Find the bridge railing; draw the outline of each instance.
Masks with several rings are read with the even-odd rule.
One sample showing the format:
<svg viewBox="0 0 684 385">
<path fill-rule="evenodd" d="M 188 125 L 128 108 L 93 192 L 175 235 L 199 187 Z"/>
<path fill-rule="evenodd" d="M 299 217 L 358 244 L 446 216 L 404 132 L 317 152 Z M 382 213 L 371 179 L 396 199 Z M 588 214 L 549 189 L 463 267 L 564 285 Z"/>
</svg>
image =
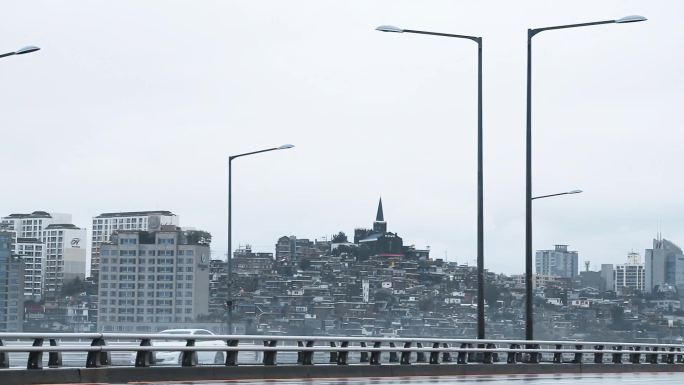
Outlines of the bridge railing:
<svg viewBox="0 0 684 385">
<path fill-rule="evenodd" d="M 178 365 L 189 367 L 198 365 L 198 352 L 219 352 L 221 361 L 214 363 L 229 366 L 238 366 L 238 353 L 243 352 L 258 353 L 261 357 L 260 364 L 268 366 L 278 365 L 278 353 L 297 353 L 296 365 L 332 364 L 336 365 L 359 364 L 377 365 L 390 364 L 406 365 L 417 364 L 465 364 L 472 363 L 495 364 L 506 364 L 551 362 L 555 364 L 580 363 L 609 364 L 684 364 L 683 344 L 652 344 L 580 341 L 508 340 L 424 338 L 402 338 L 323 336 L 216 335 L 97 333 L 0 333 L 0 368 L 10 368 L 10 353 L 28 353 L 26 369 L 43 369 L 44 354 L 48 355 L 48 367 L 58 368 L 63 364 L 62 353 L 73 352 L 84 353 L 85 359 L 82 366 L 89 368 L 112 366 L 111 352 L 127 352 L 135 356 L 133 364 L 137 367 L 150 367 L 156 364 L 155 353 L 178 352 Z M 197 345 L 203 341 L 214 341 L 211 345 Z M 320 359 L 321 354 L 326 356 L 325 360 Z M 317 352 L 319 360 L 313 359 Z"/>
</svg>

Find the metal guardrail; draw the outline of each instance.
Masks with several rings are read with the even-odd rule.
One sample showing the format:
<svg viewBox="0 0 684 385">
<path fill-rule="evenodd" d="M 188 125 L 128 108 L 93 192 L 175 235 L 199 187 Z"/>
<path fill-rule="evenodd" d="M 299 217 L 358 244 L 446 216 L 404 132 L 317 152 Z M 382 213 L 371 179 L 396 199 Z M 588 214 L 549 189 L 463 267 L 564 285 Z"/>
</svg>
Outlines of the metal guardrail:
<svg viewBox="0 0 684 385">
<path fill-rule="evenodd" d="M 23 352 L 28 354 L 26 369 L 43 369 L 43 355 L 48 352 L 48 368 L 62 368 L 62 352 L 80 352 L 86 354 L 85 367 L 91 368 L 111 366 L 111 352 L 130 352 L 135 355 L 134 366 L 139 367 L 149 367 L 155 365 L 155 352 L 180 352 L 179 365 L 186 367 L 198 366 L 198 352 L 220 352 L 224 366 L 238 366 L 238 352 L 259 352 L 262 356 L 261 364 L 268 366 L 278 365 L 277 356 L 279 352 L 297 352 L 297 365 L 314 365 L 314 353 L 328 353 L 329 357 L 326 364 L 346 365 L 350 363 L 349 353 L 359 353 L 358 362 L 373 365 L 383 365 L 382 354 L 389 353 L 387 363 L 404 365 L 417 364 L 465 364 L 474 362 L 488 364 L 500 363 L 505 364 L 551 362 L 555 364 L 588 362 L 596 364 L 613 363 L 684 364 L 683 344 L 652 344 L 576 341 L 446 339 L 440 338 L 379 338 L 331 336 L 206 335 L 98 333 L 0 333 L 0 368 L 10 368 L 9 353 Z M 203 346 L 197 345 L 197 341 L 220 341 L 221 345 Z M 170 345 L 155 346 L 152 341 L 173 341 Z M 23 341 L 25 345 L 17 344 L 8 346 L 3 341 Z M 108 345 L 107 341 L 129 340 L 131 342 Z M 90 341 L 90 345 L 73 345 L 83 339 Z"/>
</svg>

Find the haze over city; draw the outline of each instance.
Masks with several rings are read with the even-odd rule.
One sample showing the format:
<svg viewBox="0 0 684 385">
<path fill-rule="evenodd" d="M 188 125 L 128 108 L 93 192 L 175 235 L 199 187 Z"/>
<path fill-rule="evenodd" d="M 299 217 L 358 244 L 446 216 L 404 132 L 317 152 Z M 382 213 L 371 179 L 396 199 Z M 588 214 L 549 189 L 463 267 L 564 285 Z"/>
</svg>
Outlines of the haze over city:
<svg viewBox="0 0 684 385">
<path fill-rule="evenodd" d="M 292 142 L 296 149 L 235 161 L 233 172 L 233 245 L 251 243 L 255 251 L 271 251 L 282 234 L 317 239 L 372 222 L 379 195 L 390 227 L 420 248 L 430 246 L 433 257 L 474 264 L 476 242 L 476 76 L 475 45 L 465 41 L 384 34 L 373 30 L 381 24 L 484 36 L 485 267 L 496 272 L 521 273 L 524 269 L 525 38 L 527 28 L 645 14 L 649 23 L 552 32 L 537 38 L 534 54 L 534 194 L 583 189 L 583 194 L 534 202 L 534 249 L 565 243 L 596 267 L 601 263 L 622 263 L 630 249 L 643 253 L 657 233 L 684 244 L 680 142 L 682 138 L 680 112 L 684 94 L 681 21 L 684 4 L 672 1 L 459 2 L 449 1 L 320 1 L 204 1 L 202 7 L 190 7 L 188 2 L 88 1 L 74 7 L 63 1 L 5 1 L 0 29 L 5 51 L 24 44 L 41 44 L 40 54 L 2 62 L 3 143 L 0 160 L 5 166 L 5 186 L 0 213 L 42 211 L 73 213 L 73 224 L 89 228 L 95 215 L 115 211 L 170 210 L 179 215 L 182 224 L 211 232 L 213 257 L 220 258 L 226 253 L 226 156 Z"/>
</svg>

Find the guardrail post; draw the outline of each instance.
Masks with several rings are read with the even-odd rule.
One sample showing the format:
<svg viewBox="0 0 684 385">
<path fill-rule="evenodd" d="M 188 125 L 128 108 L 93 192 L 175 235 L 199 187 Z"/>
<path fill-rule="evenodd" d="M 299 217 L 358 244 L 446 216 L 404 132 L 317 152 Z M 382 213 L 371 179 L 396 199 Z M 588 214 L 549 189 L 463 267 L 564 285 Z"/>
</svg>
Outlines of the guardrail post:
<svg viewBox="0 0 684 385">
<path fill-rule="evenodd" d="M 613 353 L 612 356 L 612 360 L 613 364 L 621 364 L 622 362 L 622 353 Z M 613 350 L 621 352 L 622 351 L 622 347 L 621 345 L 619 346 L 613 346 Z"/>
<path fill-rule="evenodd" d="M 135 367 L 147 367 L 151 366 L 153 359 L 153 351 L 146 351 L 138 350 L 136 353 Z M 151 346 L 151 340 L 143 338 L 140 343 L 140 346 Z"/>
<path fill-rule="evenodd" d="M 297 354 L 297 363 L 299 364 L 303 364 L 304 351 L 298 351 Z M 304 347 L 304 343 L 301 341 L 297 341 L 297 346 L 301 348 L 302 347 Z"/>
<path fill-rule="evenodd" d="M 99 367 L 103 366 L 107 366 L 111 364 L 111 356 L 109 352 L 100 350 L 94 351 L 89 351 L 87 355 L 86 362 L 86 367 L 89 368 Z M 101 337 L 95 337 L 91 343 L 91 346 L 100 346 L 98 347 L 106 346 L 106 341 Z"/>
<path fill-rule="evenodd" d="M 582 363 L 583 355 L 582 353 L 575 353 L 572 363 L 576 364 L 580 364 Z M 575 345 L 575 349 L 577 350 L 581 350 L 583 349 L 583 345 Z"/>
<path fill-rule="evenodd" d="M 667 354 L 667 363 L 670 364 L 674 364 L 675 362 L 675 356 L 674 351 L 675 353 L 675 348 L 671 346 L 669 350 L 670 354 Z"/>
<path fill-rule="evenodd" d="M 677 350 L 678 354 L 676 354 L 676 363 L 684 363 L 684 357 L 681 353 L 681 348 L 676 348 L 676 352 Z"/>
<path fill-rule="evenodd" d="M 439 364 L 439 351 L 435 350 L 430 352 L 430 358 L 429 360 L 430 364 Z M 435 349 L 439 348 L 439 343 L 433 343 L 433 348 Z"/>
<path fill-rule="evenodd" d="M 341 350 L 338 352 L 337 363 L 339 365 L 347 365 L 348 357 L 349 352 L 346 350 Z M 340 347 L 342 348 L 346 348 L 350 345 L 348 341 L 341 341 Z"/>
<path fill-rule="evenodd" d="M 559 352 L 555 352 L 553 356 L 553 363 L 559 364 L 563 362 L 562 355 L 563 354 Z M 556 350 L 562 350 L 563 345 L 559 344 L 556 344 Z"/>
<path fill-rule="evenodd" d="M 365 351 L 360 353 L 360 362 L 362 363 L 369 362 L 369 356 L 368 352 Z M 367 346 L 366 342 L 362 342 L 361 341 L 360 346 L 365 348 Z"/>
<path fill-rule="evenodd" d="M 470 356 L 474 353 L 470 352 L 458 351 L 457 356 L 457 363 L 460 364 L 466 364 L 472 357 Z M 461 349 L 467 348 L 468 349 L 472 348 L 472 344 L 468 343 L 463 343 L 460 345 Z"/>
<path fill-rule="evenodd" d="M 510 364 L 515 364 L 517 361 L 517 352 L 509 351 L 507 355 L 507 363 Z M 510 344 L 509 349 L 511 350 L 520 348 L 519 347 L 519 345 L 517 344 Z"/>
<path fill-rule="evenodd" d="M 0 368 L 9 368 L 9 353 L 5 352 L 0 352 Z M 4 345 L 1 339 L 0 340 L 0 347 Z"/>
<path fill-rule="evenodd" d="M 646 354 L 646 362 L 652 364 L 657 364 L 657 353 L 654 354 L 653 352 Z M 647 347 L 646 348 L 647 351 L 651 351 L 651 349 Z"/>
<path fill-rule="evenodd" d="M 483 363 L 488 364 L 494 363 L 493 362 L 493 354 L 495 355 L 497 353 L 492 353 L 491 351 L 485 351 L 483 354 Z M 491 344 L 487 344 L 482 346 L 486 348 L 487 349 L 491 349 L 495 348 L 495 345 Z M 498 357 L 495 358 L 498 360 Z"/>
<path fill-rule="evenodd" d="M 659 349 L 663 352 L 661 355 L 661 362 L 663 363 L 667 363 L 668 359 L 668 354 L 666 354 L 667 350 L 666 348 L 661 348 L 663 349 Z"/>
<path fill-rule="evenodd" d="M 495 351 L 491 353 L 491 355 L 492 363 L 496 363 L 499 362 L 499 353 Z M 492 343 L 488 343 L 487 345 L 486 343 L 486 348 L 491 349 L 496 349 L 497 346 L 496 345 Z"/>
<path fill-rule="evenodd" d="M 186 367 L 193 367 L 197 365 L 198 361 L 197 352 L 193 350 L 187 351 L 181 351 L 181 366 Z M 195 347 L 195 339 L 188 339 L 186 342 L 186 347 Z"/>
<path fill-rule="evenodd" d="M 338 352 L 333 350 L 330 351 L 329 363 L 336 363 L 337 361 L 338 356 Z M 337 346 L 336 343 L 337 342 L 332 341 L 328 343 L 331 348 L 335 348 Z"/>
<path fill-rule="evenodd" d="M 389 354 L 389 361 L 390 363 L 394 363 L 399 362 L 398 356 L 396 351 L 392 350 L 391 350 Z M 396 346 L 394 342 L 390 342 L 389 345 L 392 348 L 396 348 Z"/>
<path fill-rule="evenodd" d="M 48 367 L 53 368 L 58 368 L 62 366 L 62 353 L 60 352 L 55 352 L 51 351 L 48 355 Z M 56 339 L 52 338 L 49 341 L 50 346 L 58 346 L 58 343 Z"/>
<path fill-rule="evenodd" d="M 275 350 L 264 350 L 263 353 L 263 364 L 269 366 L 271 366 L 276 365 L 277 351 Z M 276 347 L 277 345 L 277 340 L 264 340 L 263 343 L 264 347 Z"/>
<path fill-rule="evenodd" d="M 410 351 L 403 351 L 402 350 L 400 363 L 403 365 L 410 365 L 410 361 L 411 353 Z M 411 342 L 405 342 L 404 344 L 404 348 L 411 348 L 412 344 Z"/>
<path fill-rule="evenodd" d="M 238 353 L 240 353 L 236 350 L 225 351 L 226 356 L 225 359 L 225 366 L 236 366 L 238 363 Z M 228 347 L 237 347 L 239 343 L 239 340 L 233 339 L 226 341 Z"/>
<path fill-rule="evenodd" d="M 535 364 L 539 363 L 541 359 L 541 355 L 537 352 L 529 352 L 528 354 L 528 358 L 527 363 L 531 363 Z M 525 349 L 539 349 L 540 346 L 537 344 L 529 344 L 531 345 L 526 345 Z"/>
<path fill-rule="evenodd" d="M 425 353 L 422 351 L 418 351 L 416 354 L 416 362 L 420 363 L 424 363 L 427 362 Z M 424 347 L 422 343 L 421 342 L 417 342 L 417 347 L 421 349 Z"/>
<path fill-rule="evenodd" d="M 29 354 L 27 364 L 27 369 L 42 369 L 43 367 L 42 363 L 43 353 L 42 351 L 30 351 Z M 44 342 L 44 338 L 35 338 L 32 345 L 34 347 L 42 347 Z"/>
<path fill-rule="evenodd" d="M 380 351 L 375 351 L 375 350 L 371 352 L 370 359 L 370 365 L 380 365 L 381 353 Z M 375 341 L 373 347 L 376 348 L 380 348 L 381 346 L 381 342 L 377 341 Z"/>
<path fill-rule="evenodd" d="M 637 347 L 630 347 L 630 350 L 634 352 L 632 353 L 630 353 L 630 363 L 635 364 L 639 364 L 640 362 L 640 353 L 641 347 L 639 346 L 635 346 Z"/>
<path fill-rule="evenodd" d="M 603 353 L 601 352 L 599 353 L 594 353 L 594 362 L 595 364 L 599 364 L 603 363 Z M 604 350 L 604 346 L 602 345 L 597 345 L 593 347 L 596 350 Z"/>
<path fill-rule="evenodd" d="M 304 350 L 301 364 L 304 365 L 313 365 L 313 358 L 314 352 L 312 351 L 305 351 Z M 313 347 L 314 345 L 314 341 L 306 341 L 305 347 Z"/>
<path fill-rule="evenodd" d="M 442 354 L 442 362 L 452 362 L 452 359 L 451 352 L 447 351 L 444 351 Z M 447 349 L 450 347 L 448 343 L 444 343 L 443 342 L 442 347 Z"/>
</svg>

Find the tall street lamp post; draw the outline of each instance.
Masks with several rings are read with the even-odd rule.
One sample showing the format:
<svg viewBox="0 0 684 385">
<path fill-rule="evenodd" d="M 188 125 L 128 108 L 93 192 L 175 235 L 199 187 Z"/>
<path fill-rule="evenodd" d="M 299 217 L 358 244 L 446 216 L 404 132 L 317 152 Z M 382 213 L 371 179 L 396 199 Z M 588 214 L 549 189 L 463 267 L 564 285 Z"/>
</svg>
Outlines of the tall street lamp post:
<svg viewBox="0 0 684 385">
<path fill-rule="evenodd" d="M 527 46 L 527 124 L 526 147 L 526 254 L 526 273 L 525 277 L 526 293 L 526 321 L 525 336 L 527 340 L 533 340 L 533 309 L 532 286 L 532 200 L 532 158 L 531 149 L 532 145 L 531 112 L 531 80 L 532 72 L 531 68 L 532 52 L 532 38 L 537 34 L 543 31 L 600 25 L 605 24 L 620 24 L 638 22 L 648 20 L 642 16 L 627 16 L 619 19 L 567 25 L 555 26 L 533 29 L 528 29 Z"/>
<path fill-rule="evenodd" d="M 40 50 L 40 48 L 35 46 L 26 46 L 16 51 L 4 53 L 5 54 L 0 54 L 0 58 L 16 55 L 20 55 L 29 53 L 34 52 Z"/>
<path fill-rule="evenodd" d="M 483 146 L 482 101 L 482 37 L 441 33 L 406 29 L 387 25 L 376 28 L 376 30 L 384 32 L 403 33 L 409 33 L 447 37 L 466 39 L 476 42 L 478 46 L 478 129 L 477 180 L 477 186 L 478 190 L 477 197 L 477 267 L 478 301 L 477 308 L 478 312 L 477 323 L 477 335 L 479 339 L 485 339 L 484 296 L 484 253 L 483 249 L 484 245 L 483 240 Z"/>
<path fill-rule="evenodd" d="M 271 148 L 235 155 L 229 156 L 228 160 L 228 222 L 227 231 L 228 241 L 227 264 L 227 278 L 228 282 L 226 303 L 228 316 L 227 318 L 228 334 L 232 334 L 232 312 L 233 308 L 232 289 L 233 282 L 232 277 L 232 161 L 238 158 L 251 155 L 278 150 L 283 150 L 292 148 L 295 146 L 291 144 L 285 144 L 278 147 Z"/>
</svg>

